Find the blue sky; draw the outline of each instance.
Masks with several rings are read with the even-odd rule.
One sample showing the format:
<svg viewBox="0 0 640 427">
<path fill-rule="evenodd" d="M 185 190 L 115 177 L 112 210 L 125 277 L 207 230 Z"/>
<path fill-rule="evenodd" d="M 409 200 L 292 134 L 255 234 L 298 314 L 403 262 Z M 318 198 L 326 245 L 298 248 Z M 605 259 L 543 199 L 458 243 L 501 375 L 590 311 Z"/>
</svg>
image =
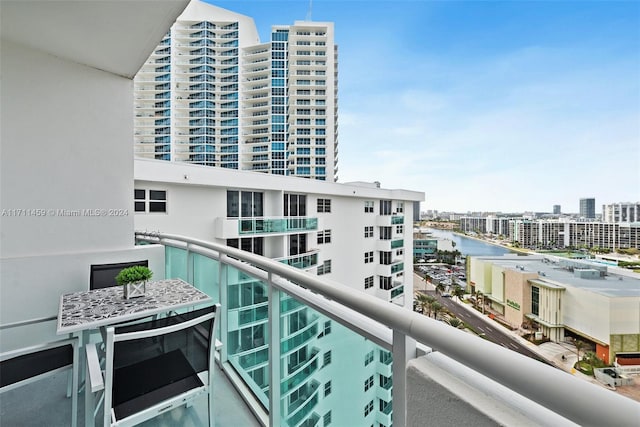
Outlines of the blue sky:
<svg viewBox="0 0 640 427">
<path fill-rule="evenodd" d="M 640 1 L 407 1 L 314 0 L 312 8 L 313 21 L 334 21 L 339 54 L 339 181 L 380 181 L 383 187 L 425 191 L 426 200 L 421 209 L 468 211 L 551 211 L 554 204 L 561 204 L 563 212 L 577 212 L 580 197 L 596 197 L 596 206 L 606 203 L 640 200 Z M 307 17 L 309 0 L 269 1 L 209 1 L 214 5 L 253 17 L 263 42 L 268 40 L 271 25 L 287 25 Z"/>
</svg>

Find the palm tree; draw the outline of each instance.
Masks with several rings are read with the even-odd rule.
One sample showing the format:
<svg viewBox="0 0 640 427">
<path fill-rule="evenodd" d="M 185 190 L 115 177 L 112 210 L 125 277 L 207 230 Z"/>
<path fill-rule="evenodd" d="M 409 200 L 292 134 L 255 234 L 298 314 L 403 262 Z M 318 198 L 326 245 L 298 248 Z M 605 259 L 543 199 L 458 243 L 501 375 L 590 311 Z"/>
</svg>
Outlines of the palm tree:
<svg viewBox="0 0 640 427">
<path fill-rule="evenodd" d="M 465 292 L 463 288 L 456 284 L 454 287 L 452 294 L 454 297 L 458 298 L 459 301 L 461 301 L 463 296 Z"/>
<path fill-rule="evenodd" d="M 429 317 L 431 314 L 431 303 L 436 300 L 435 299 L 429 295 L 420 293 L 416 298 L 417 302 L 421 309 L 423 314 L 425 313 L 425 308 L 429 313 Z"/>
<path fill-rule="evenodd" d="M 439 302 L 435 301 L 434 300 L 431 304 L 431 308 L 434 314 L 434 318 L 437 319 L 438 317 L 439 312 L 443 309 L 443 307 Z"/>
<path fill-rule="evenodd" d="M 455 317 L 451 317 L 445 322 L 447 323 L 451 326 L 455 328 L 460 328 L 464 326 L 463 322 L 459 319 Z"/>
<path fill-rule="evenodd" d="M 436 294 L 438 293 L 442 294 L 445 290 L 446 289 L 444 285 L 445 284 L 443 284 L 439 282 L 436 286 Z"/>
<path fill-rule="evenodd" d="M 575 348 L 576 347 L 577 359 L 578 365 L 580 361 L 580 352 L 587 347 L 587 344 L 583 341 L 576 339 L 574 341 Z"/>
</svg>

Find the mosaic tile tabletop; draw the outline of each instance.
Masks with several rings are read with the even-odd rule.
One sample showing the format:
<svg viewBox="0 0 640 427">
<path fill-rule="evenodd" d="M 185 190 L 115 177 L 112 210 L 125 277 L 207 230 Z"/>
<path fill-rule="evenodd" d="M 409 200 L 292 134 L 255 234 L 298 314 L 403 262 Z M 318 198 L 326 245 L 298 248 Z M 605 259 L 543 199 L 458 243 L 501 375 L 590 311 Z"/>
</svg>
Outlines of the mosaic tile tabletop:
<svg viewBox="0 0 640 427">
<path fill-rule="evenodd" d="M 146 286 L 146 292 L 145 296 L 129 299 L 125 299 L 123 295 L 123 286 L 117 286 L 93 290 L 63 294 L 60 299 L 58 318 L 57 333 L 61 335 L 84 330 L 94 329 L 107 325 L 140 318 L 155 314 L 211 302 L 212 298 L 181 279 L 167 279 L 149 282 Z"/>
</svg>

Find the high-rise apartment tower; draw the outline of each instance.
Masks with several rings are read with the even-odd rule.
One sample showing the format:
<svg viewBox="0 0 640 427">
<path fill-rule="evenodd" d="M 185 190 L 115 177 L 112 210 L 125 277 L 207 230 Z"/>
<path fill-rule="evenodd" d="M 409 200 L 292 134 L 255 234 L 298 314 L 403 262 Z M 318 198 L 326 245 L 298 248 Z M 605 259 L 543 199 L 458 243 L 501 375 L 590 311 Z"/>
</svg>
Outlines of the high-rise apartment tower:
<svg viewBox="0 0 640 427">
<path fill-rule="evenodd" d="M 295 176 L 331 181 L 337 180 L 337 48 L 334 43 L 333 23 L 304 21 L 296 21 L 292 26 L 273 26 L 270 42 L 261 43 L 252 18 L 194 0 L 189 5 L 171 28 L 135 78 L 135 151 L 137 156 L 170 161 L 179 161 L 209 166 Z"/>
<path fill-rule="evenodd" d="M 580 200 L 579 211 L 580 217 L 587 218 L 596 218 L 595 211 L 595 198 L 581 198 Z"/>
</svg>

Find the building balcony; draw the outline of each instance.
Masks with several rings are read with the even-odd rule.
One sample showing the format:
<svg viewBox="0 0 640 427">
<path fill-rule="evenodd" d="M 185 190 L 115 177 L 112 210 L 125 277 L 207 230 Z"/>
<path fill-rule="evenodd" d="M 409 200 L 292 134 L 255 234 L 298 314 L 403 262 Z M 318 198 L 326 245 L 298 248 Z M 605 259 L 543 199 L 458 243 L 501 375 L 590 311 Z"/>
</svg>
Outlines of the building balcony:
<svg viewBox="0 0 640 427">
<path fill-rule="evenodd" d="M 219 370 L 216 374 L 214 420 L 218 426 L 259 425 L 284 426 L 315 425 L 330 410 L 333 425 L 370 425 L 373 421 L 397 425 L 424 425 L 425 420 L 446 420 L 450 424 L 535 425 L 637 425 L 640 404 L 616 393 L 407 309 L 269 259 L 233 248 L 175 235 L 136 233 L 139 243 L 164 246 L 165 271 L 156 271 L 158 277 L 181 277 L 221 304 L 219 339 L 222 344 L 218 357 Z M 69 425 L 70 403 L 66 395 L 67 375 L 61 372 L 56 376 L 58 396 L 38 382 L 3 394 L 0 401 L 3 425 Z M 55 334 L 55 317 L 0 326 L 2 351 L 12 350 L 22 337 L 36 337 L 30 330 L 37 324 Z M 188 408 L 178 408 L 144 425 L 188 425 L 204 425 L 207 418 L 206 404 L 197 404 Z M 353 396 L 359 401 L 374 400 L 372 411 L 365 416 L 361 405 L 343 405 L 334 395 L 341 390 L 362 390 L 362 379 L 374 376 L 373 390 L 366 396 Z M 323 386 L 330 380 L 333 393 L 326 400 Z"/>
<path fill-rule="evenodd" d="M 296 268 L 304 270 L 316 267 L 318 263 L 318 255 L 319 251 L 320 250 L 316 249 L 305 253 L 287 257 L 280 258 L 276 258 L 275 260 Z"/>
<path fill-rule="evenodd" d="M 215 218 L 215 237 L 223 239 L 235 238 L 253 235 L 264 235 L 285 234 L 318 231 L 318 219 L 306 217 L 256 217 L 254 218 Z"/>
<path fill-rule="evenodd" d="M 376 216 L 376 226 L 384 226 L 399 225 L 404 224 L 404 216 L 400 215 L 394 215 L 380 215 Z"/>
<path fill-rule="evenodd" d="M 376 274 L 380 276 L 390 276 L 404 270 L 404 264 L 401 259 L 396 260 L 394 259 L 391 264 L 380 264 L 376 265 Z"/>
</svg>

